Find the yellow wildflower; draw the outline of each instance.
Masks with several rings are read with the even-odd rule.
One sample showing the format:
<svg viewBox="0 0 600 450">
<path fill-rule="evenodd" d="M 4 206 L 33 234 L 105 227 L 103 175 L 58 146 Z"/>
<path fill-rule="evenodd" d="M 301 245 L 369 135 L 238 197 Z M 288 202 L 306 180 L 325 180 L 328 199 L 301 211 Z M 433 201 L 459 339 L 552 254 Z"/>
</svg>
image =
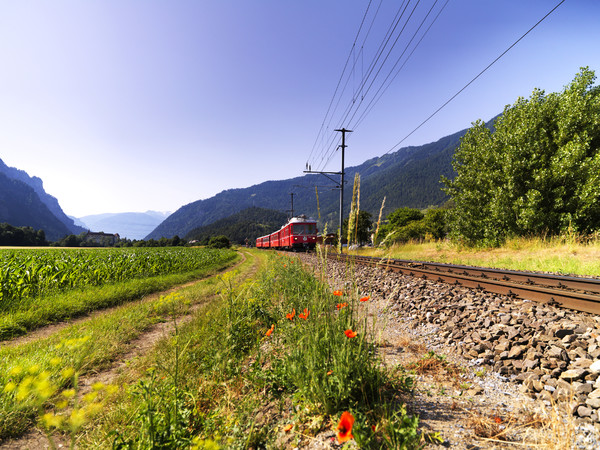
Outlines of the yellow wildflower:
<svg viewBox="0 0 600 450">
<path fill-rule="evenodd" d="M 73 398 L 75 395 L 75 390 L 73 389 L 65 389 L 67 390 L 63 390 L 61 394 L 62 396 L 68 399 Z"/>
<path fill-rule="evenodd" d="M 63 417 L 56 415 L 53 413 L 47 413 L 42 416 L 42 424 L 47 428 L 58 428 L 62 425 L 63 419 Z"/>
<path fill-rule="evenodd" d="M 86 417 L 85 412 L 84 410 L 80 408 L 81 409 L 75 409 L 72 411 L 70 416 L 68 420 L 70 426 L 73 430 L 77 430 L 83 426 L 86 422 Z"/>
</svg>

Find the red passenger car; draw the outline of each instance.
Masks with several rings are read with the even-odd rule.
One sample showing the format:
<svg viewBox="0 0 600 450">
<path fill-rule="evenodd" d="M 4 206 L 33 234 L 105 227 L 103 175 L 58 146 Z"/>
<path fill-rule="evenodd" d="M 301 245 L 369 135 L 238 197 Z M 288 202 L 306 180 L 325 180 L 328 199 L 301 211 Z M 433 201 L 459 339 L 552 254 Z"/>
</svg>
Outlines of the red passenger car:
<svg viewBox="0 0 600 450">
<path fill-rule="evenodd" d="M 303 216 L 294 217 L 279 230 L 270 235 L 257 238 L 256 243 L 256 248 L 270 248 L 292 250 L 310 250 L 315 248 L 317 237 L 317 229 L 315 220 Z"/>
</svg>

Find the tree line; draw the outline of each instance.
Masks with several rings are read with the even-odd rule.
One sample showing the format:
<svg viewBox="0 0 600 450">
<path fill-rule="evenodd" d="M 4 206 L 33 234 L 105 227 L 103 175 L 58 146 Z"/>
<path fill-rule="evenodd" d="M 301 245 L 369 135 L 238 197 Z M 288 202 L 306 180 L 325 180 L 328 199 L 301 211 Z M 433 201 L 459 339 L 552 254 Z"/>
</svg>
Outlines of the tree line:
<svg viewBox="0 0 600 450">
<path fill-rule="evenodd" d="M 16 227 L 6 223 L 0 223 L 0 246 L 48 246 L 44 230 L 36 230 L 32 227 Z"/>
<path fill-rule="evenodd" d="M 569 233 L 576 233 L 583 236 L 596 235 L 600 232 L 600 87 L 594 85 L 595 73 L 585 66 L 561 92 L 548 94 L 536 88 L 529 99 L 520 98 L 512 105 L 507 106 L 491 125 L 477 120 L 462 138 L 453 158 L 454 177 L 442 177 L 443 189 L 450 199 L 444 206 L 422 210 L 405 207 L 395 210 L 379 224 L 374 224 L 370 213 L 361 210 L 357 216 L 355 239 L 358 244 L 370 242 L 376 245 L 387 245 L 415 240 L 438 239 L 449 238 L 455 242 L 472 246 L 499 246 L 509 237 L 530 236 L 553 236 Z M 346 237 L 348 219 L 341 234 Z"/>
<path fill-rule="evenodd" d="M 536 88 L 529 99 L 520 98 L 512 105 L 508 105 L 493 124 L 493 130 L 481 121 L 476 121 L 463 138 L 454 156 L 453 166 L 457 175 L 453 180 L 444 177 L 445 191 L 451 198 L 453 206 L 448 212 L 449 235 L 452 239 L 470 245 L 498 246 L 512 236 L 551 236 L 566 233 L 591 234 L 600 231 L 600 88 L 594 85 L 595 73 L 585 66 L 561 92 L 548 94 Z"/>
</svg>

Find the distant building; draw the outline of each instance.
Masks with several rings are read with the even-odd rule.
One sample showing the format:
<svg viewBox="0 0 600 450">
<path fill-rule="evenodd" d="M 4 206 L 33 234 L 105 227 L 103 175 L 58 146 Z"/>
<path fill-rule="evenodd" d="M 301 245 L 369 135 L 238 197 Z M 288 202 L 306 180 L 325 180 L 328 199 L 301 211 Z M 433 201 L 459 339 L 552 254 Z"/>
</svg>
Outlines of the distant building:
<svg viewBox="0 0 600 450">
<path fill-rule="evenodd" d="M 84 237 L 84 242 L 89 243 L 93 243 L 102 246 L 108 246 L 115 245 L 120 239 L 119 234 L 112 234 L 101 232 L 92 232 L 88 230 Z"/>
</svg>

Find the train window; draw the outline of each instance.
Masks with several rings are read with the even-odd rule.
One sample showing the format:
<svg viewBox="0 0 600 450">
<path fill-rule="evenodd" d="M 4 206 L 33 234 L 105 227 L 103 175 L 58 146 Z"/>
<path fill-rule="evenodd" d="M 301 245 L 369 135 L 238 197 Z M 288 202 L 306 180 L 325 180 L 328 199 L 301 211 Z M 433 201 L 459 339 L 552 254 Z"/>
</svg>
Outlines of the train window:
<svg viewBox="0 0 600 450">
<path fill-rule="evenodd" d="M 293 227 L 293 234 L 302 235 L 307 235 L 316 234 L 316 224 L 294 224 Z"/>
</svg>

